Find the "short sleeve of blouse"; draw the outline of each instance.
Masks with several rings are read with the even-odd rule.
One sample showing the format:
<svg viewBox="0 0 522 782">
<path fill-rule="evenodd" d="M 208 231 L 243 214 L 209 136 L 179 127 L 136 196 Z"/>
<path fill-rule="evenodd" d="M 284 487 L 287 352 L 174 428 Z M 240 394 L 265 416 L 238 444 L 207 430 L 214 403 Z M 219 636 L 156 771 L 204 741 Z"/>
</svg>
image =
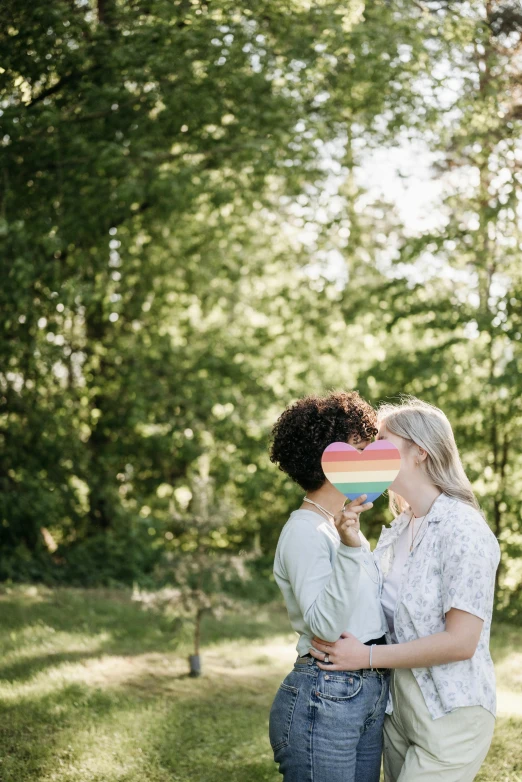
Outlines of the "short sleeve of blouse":
<svg viewBox="0 0 522 782">
<path fill-rule="evenodd" d="M 454 525 L 446 539 L 443 552 L 442 579 L 443 614 L 446 614 L 452 607 L 468 612 L 485 620 L 491 611 L 496 571 L 499 563 L 500 553 L 498 542 L 485 522 L 472 520 L 467 524 L 465 520 Z"/>
</svg>

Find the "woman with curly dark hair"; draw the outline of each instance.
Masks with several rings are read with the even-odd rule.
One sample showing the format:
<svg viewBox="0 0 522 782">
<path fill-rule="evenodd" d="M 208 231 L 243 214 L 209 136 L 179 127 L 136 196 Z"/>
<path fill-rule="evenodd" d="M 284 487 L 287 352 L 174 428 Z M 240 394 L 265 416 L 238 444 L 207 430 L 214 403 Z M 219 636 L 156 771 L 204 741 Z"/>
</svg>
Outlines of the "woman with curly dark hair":
<svg viewBox="0 0 522 782">
<path fill-rule="evenodd" d="M 386 643 L 387 622 L 379 598 L 379 575 L 367 541 L 360 531 L 359 514 L 373 505 L 363 495 L 345 506 L 345 499 L 326 478 L 321 466 L 323 450 L 333 442 L 344 441 L 362 451 L 377 434 L 376 412 L 354 391 L 332 393 L 324 397 L 310 396 L 300 400 L 286 409 L 274 425 L 270 459 L 306 492 L 301 506 L 291 513 L 281 532 L 276 549 L 273 572 L 285 600 L 291 625 L 299 635 L 295 665 L 278 689 L 270 710 L 269 736 L 275 759 L 286 782 L 379 782 L 383 724 L 389 688 L 388 669 L 323 671 L 310 653 L 314 636 L 334 642 L 348 632 L 367 645 Z"/>
</svg>

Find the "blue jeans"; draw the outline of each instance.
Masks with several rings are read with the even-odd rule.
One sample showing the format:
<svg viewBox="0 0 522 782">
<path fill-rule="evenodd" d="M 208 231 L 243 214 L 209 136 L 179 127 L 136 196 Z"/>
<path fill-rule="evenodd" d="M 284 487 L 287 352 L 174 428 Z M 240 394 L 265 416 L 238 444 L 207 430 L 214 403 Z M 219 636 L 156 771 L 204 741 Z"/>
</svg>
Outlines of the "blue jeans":
<svg viewBox="0 0 522 782">
<path fill-rule="evenodd" d="M 362 670 L 329 672 L 318 668 L 316 658 L 298 658 L 293 668 L 280 685 L 271 707 L 269 721 L 269 737 L 274 756 L 285 782 L 379 782 L 383 739 L 383 725 L 390 681 L 390 671 Z"/>
</svg>

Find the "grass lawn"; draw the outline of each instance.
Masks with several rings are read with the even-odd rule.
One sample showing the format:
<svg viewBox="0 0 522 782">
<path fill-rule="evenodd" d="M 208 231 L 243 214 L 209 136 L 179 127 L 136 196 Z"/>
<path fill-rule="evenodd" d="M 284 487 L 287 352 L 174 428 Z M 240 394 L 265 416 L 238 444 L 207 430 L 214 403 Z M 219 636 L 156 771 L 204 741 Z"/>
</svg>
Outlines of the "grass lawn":
<svg viewBox="0 0 522 782">
<path fill-rule="evenodd" d="M 4 587 L 0 592 L 0 697 L 3 705 L 0 726 L 0 782 L 261 782 L 277 782 L 282 778 L 276 770 L 268 740 L 268 714 L 274 693 L 295 660 L 295 636 L 289 631 L 286 611 L 280 602 L 260 608 L 250 605 L 219 621 L 208 617 L 203 628 L 203 676 L 195 680 L 187 676 L 189 647 L 173 618 L 120 591 Z M 522 780 L 522 630 L 498 625 L 492 645 L 497 669 L 499 714 L 493 746 L 477 780 L 503 782 Z"/>
</svg>

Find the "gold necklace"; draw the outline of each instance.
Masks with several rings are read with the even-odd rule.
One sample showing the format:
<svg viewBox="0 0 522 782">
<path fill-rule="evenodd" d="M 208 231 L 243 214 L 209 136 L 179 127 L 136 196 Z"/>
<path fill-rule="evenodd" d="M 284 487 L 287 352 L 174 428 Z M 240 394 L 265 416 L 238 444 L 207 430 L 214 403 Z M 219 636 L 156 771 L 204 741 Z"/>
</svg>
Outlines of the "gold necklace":
<svg viewBox="0 0 522 782">
<path fill-rule="evenodd" d="M 328 520 L 333 522 L 334 518 L 334 514 L 332 514 L 325 508 L 318 503 L 310 499 L 305 496 L 303 499 L 304 502 L 307 502 L 313 505 L 323 512 L 326 516 Z"/>
<path fill-rule="evenodd" d="M 426 514 L 425 515 L 421 524 L 414 536 L 413 531 L 413 525 L 411 528 L 412 533 L 412 537 L 410 547 L 410 553 L 413 549 L 414 542 L 418 535 L 433 505 L 440 495 L 439 493 L 435 498 L 431 504 Z M 409 523 L 411 526 L 411 522 L 414 517 L 414 514 L 412 510 L 412 514 L 410 517 Z"/>
</svg>

